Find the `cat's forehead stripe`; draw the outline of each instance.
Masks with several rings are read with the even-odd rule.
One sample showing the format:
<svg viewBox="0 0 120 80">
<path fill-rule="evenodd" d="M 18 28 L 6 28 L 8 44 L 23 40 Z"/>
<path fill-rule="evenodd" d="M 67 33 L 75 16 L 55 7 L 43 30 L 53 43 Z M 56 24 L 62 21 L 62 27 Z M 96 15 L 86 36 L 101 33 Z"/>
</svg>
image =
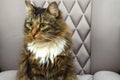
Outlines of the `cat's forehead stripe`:
<svg viewBox="0 0 120 80">
<path fill-rule="evenodd" d="M 40 7 L 36 8 L 35 14 L 37 14 L 35 15 L 41 14 L 45 12 L 45 8 L 41 8 Z"/>
</svg>

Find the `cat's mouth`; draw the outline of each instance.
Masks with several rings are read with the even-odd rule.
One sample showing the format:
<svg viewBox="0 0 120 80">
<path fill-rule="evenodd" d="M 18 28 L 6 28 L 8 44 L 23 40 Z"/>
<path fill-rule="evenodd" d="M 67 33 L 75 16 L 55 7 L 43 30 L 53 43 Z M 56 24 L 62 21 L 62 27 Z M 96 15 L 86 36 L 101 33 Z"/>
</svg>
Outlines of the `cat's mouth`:
<svg viewBox="0 0 120 80">
<path fill-rule="evenodd" d="M 48 37 L 44 34 L 37 33 L 33 35 L 32 36 L 33 40 L 46 41 L 51 41 L 52 39 Z"/>
</svg>

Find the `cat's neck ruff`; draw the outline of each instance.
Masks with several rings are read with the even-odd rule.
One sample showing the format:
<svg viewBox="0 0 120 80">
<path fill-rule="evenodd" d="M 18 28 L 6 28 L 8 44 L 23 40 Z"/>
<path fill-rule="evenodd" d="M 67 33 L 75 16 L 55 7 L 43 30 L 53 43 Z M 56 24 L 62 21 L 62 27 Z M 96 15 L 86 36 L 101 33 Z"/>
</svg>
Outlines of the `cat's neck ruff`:
<svg viewBox="0 0 120 80">
<path fill-rule="evenodd" d="M 40 58 L 40 64 L 45 64 L 45 63 L 49 64 L 49 59 L 53 64 L 54 62 L 54 58 L 58 55 L 59 55 L 63 52 L 65 48 L 64 48 L 66 45 L 66 41 L 63 37 L 63 39 L 57 39 L 54 41 L 43 43 L 32 41 L 34 42 L 28 43 L 27 48 L 27 50 L 31 52 L 33 54 L 35 54 L 35 58 L 37 59 Z"/>
</svg>

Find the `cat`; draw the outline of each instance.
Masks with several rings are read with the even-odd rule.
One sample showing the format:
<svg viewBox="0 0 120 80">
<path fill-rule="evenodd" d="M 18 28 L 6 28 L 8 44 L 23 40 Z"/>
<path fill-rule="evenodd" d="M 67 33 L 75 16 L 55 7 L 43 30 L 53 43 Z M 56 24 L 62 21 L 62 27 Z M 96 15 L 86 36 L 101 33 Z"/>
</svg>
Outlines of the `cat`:
<svg viewBox="0 0 120 80">
<path fill-rule="evenodd" d="M 75 73 L 75 69 L 73 63 L 72 51 L 72 47 L 71 32 L 62 15 L 61 11 L 60 11 L 56 2 L 52 2 L 47 6 L 49 7 L 45 8 L 35 7 L 31 2 L 26 0 L 25 2 L 26 6 L 26 17 L 24 27 L 24 45 L 23 50 L 20 57 L 20 61 L 19 68 L 17 74 L 16 80 L 77 80 L 76 74 Z"/>
</svg>

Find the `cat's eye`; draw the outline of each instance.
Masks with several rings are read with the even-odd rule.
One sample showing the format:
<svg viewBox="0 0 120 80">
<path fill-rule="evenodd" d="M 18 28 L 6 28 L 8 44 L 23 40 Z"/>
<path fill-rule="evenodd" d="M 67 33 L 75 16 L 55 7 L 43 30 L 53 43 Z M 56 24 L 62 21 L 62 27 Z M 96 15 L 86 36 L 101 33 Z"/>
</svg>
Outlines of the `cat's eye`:
<svg viewBox="0 0 120 80">
<path fill-rule="evenodd" d="M 31 30 L 33 25 L 33 23 L 31 22 L 26 22 L 26 27 Z"/>
<path fill-rule="evenodd" d="M 40 24 L 41 28 L 45 28 L 46 27 L 46 23 L 42 23 Z"/>
<path fill-rule="evenodd" d="M 29 22 L 29 26 L 32 26 L 34 24 L 31 22 Z"/>
</svg>

